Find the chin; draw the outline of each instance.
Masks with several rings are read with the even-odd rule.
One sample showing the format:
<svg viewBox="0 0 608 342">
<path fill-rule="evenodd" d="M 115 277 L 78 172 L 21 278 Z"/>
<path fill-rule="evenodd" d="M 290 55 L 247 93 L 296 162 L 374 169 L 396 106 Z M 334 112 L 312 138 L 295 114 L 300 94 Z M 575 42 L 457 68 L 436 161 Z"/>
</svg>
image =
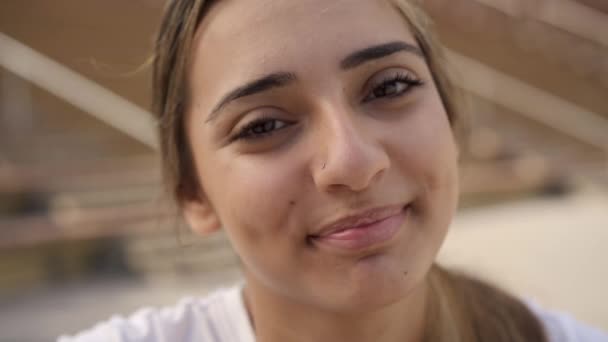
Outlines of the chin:
<svg viewBox="0 0 608 342">
<path fill-rule="evenodd" d="M 421 281 L 415 278 L 412 273 L 406 270 L 402 262 L 398 262 L 385 255 L 380 255 L 363 259 L 353 268 L 350 274 L 349 281 L 348 290 L 337 291 L 340 295 L 345 310 L 352 312 L 363 311 L 368 311 L 391 305 L 399 301 L 409 295 Z"/>
</svg>

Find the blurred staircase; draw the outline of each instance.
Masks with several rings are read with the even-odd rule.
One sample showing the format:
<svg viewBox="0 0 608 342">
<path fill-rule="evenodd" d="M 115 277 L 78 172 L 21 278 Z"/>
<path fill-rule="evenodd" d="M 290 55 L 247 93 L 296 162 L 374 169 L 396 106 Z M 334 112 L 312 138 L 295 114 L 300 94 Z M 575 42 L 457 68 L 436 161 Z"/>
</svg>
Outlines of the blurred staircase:
<svg viewBox="0 0 608 342">
<path fill-rule="evenodd" d="M 184 276 L 237 266 L 239 262 L 222 234 L 205 240 L 192 236 L 167 201 L 162 189 L 157 157 L 150 148 L 41 89 L 29 84 L 8 70 L 0 68 L 1 89 L 0 126 L 0 269 L 5 275 L 0 288 L 18 288 L 25 284 L 52 278 L 59 265 L 66 265 L 63 274 L 74 275 L 105 267 L 96 261 L 104 260 L 134 273 Z M 579 133 L 584 125 L 597 128 L 593 122 L 608 122 L 608 46 L 602 44 L 603 36 L 580 36 L 585 31 L 552 25 L 542 9 L 550 0 L 429 0 L 424 2 L 435 21 L 441 37 L 453 53 L 476 61 L 490 68 L 498 78 L 484 79 L 488 87 L 498 87 L 504 75 L 567 103 L 582 112 L 567 113 L 566 117 L 543 113 L 545 106 L 526 103 L 510 94 L 475 92 L 475 82 L 481 82 L 483 76 L 476 68 L 456 70 L 463 89 L 470 97 L 470 134 L 463 143 L 462 162 L 462 207 L 472 207 L 537 195 L 559 195 L 585 188 L 608 189 L 608 146 Z M 45 2 L 22 4 L 13 1 L 0 3 L 0 30 L 142 107 L 149 103 L 149 71 L 129 77 L 110 76 L 82 61 L 91 57 L 124 69 L 144 59 L 161 7 L 158 3 L 109 1 L 96 3 L 94 11 L 81 2 L 59 0 L 50 8 Z M 561 0 L 552 2 L 581 6 L 595 18 L 608 18 L 606 3 L 600 0 L 573 1 Z M 99 29 L 111 21 L 103 17 L 120 16 L 112 30 Z M 79 36 L 64 27 L 81 27 Z M 38 28 L 21 25 L 34 20 Z M 129 33 L 124 35 L 111 34 L 116 30 Z"/>
</svg>

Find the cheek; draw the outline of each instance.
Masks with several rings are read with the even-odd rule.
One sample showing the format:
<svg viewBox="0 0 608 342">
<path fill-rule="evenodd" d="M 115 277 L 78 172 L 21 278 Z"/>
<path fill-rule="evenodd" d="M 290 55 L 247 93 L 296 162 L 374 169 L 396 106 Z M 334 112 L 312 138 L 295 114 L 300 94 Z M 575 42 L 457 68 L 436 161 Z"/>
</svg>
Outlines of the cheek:
<svg viewBox="0 0 608 342">
<path fill-rule="evenodd" d="M 296 210 L 301 204 L 298 195 L 302 193 L 302 180 L 298 174 L 299 169 L 294 161 L 281 159 L 264 161 L 264 158 L 238 156 L 231 159 L 230 163 L 218 163 L 214 175 L 207 178 L 219 180 L 211 185 L 212 191 L 209 195 L 213 202 L 220 220 L 236 252 L 240 257 L 247 271 L 254 274 L 269 286 L 274 286 L 277 279 L 283 278 L 293 271 L 294 263 L 301 255 L 301 249 L 306 243 L 298 222 L 292 222 L 297 215 Z"/>
<path fill-rule="evenodd" d="M 449 169 L 455 169 L 457 160 L 456 147 L 452 130 L 446 113 L 438 97 L 429 96 L 429 98 L 422 101 L 407 114 L 402 125 L 395 125 L 391 133 L 394 138 L 393 149 L 399 163 L 408 165 L 411 170 L 419 175 L 426 175 L 426 183 L 434 187 L 439 186 L 443 177 L 438 176 Z"/>
<path fill-rule="evenodd" d="M 293 201 L 297 199 L 297 195 L 300 191 L 297 187 L 300 182 L 297 178 L 297 172 L 294 168 L 294 162 L 279 159 L 242 156 L 226 156 L 226 162 L 220 158 L 215 161 L 217 166 L 214 170 L 214 174 L 208 175 L 207 179 L 214 182 L 208 186 L 211 191 L 209 195 L 214 203 L 222 222 L 231 235 L 238 235 L 242 239 L 251 239 L 253 243 L 258 243 L 263 239 L 278 235 L 272 234 L 284 235 L 289 226 L 287 221 L 294 206 Z"/>
<path fill-rule="evenodd" d="M 416 159 L 417 163 L 420 167 L 418 175 L 424 179 L 425 191 L 430 193 L 437 192 L 443 193 L 452 191 L 457 182 L 456 171 L 457 173 L 457 155 L 456 148 L 451 129 L 447 123 L 440 120 L 429 120 L 429 129 L 425 130 L 420 130 L 420 145 L 417 150 Z"/>
<path fill-rule="evenodd" d="M 444 215 L 443 220 L 450 219 L 456 206 L 458 189 L 457 165 L 457 150 L 453 134 L 445 111 L 437 95 L 421 103 L 413 111 L 400 132 L 399 143 L 396 147 L 396 167 L 403 173 L 405 177 L 413 182 L 422 198 L 421 208 L 432 212 L 426 217 L 436 219 Z"/>
</svg>

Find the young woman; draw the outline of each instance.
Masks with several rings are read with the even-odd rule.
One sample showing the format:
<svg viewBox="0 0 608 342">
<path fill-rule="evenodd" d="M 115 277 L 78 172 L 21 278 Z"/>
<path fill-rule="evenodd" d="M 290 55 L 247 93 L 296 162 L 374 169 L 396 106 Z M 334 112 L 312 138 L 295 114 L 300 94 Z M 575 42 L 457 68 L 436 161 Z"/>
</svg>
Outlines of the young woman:
<svg viewBox="0 0 608 342">
<path fill-rule="evenodd" d="M 429 28 L 429 21 L 415 4 L 404 0 L 174 0 L 168 5 L 157 42 L 155 61 L 155 96 L 166 179 L 190 227 L 203 236 L 224 229 L 243 264 L 244 285 L 159 311 L 143 310 L 127 319 L 115 318 L 67 341 L 317 341 L 391 341 L 599 341 L 606 338 L 597 331 L 531 306 L 489 285 L 443 269 L 433 263 L 458 205 L 458 125 L 461 114 L 454 88 L 444 68 L 441 50 Z"/>
</svg>

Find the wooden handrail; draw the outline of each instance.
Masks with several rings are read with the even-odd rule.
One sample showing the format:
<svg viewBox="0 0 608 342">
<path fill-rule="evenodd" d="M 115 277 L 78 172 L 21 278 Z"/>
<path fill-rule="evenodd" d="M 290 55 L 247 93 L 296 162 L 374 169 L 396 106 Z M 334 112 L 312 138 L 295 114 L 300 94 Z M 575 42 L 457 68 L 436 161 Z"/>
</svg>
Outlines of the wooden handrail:
<svg viewBox="0 0 608 342">
<path fill-rule="evenodd" d="M 123 205 L 119 207 L 101 208 L 89 208 L 85 209 L 75 208 L 48 214 L 7 219 L 0 219 L 0 249 L 22 247 L 62 240 L 81 240 L 97 238 L 122 236 L 144 231 L 153 231 L 160 228 L 162 223 L 169 219 L 178 219 L 177 213 L 168 206 L 157 203 L 137 203 L 129 205 Z"/>
<path fill-rule="evenodd" d="M 0 166 L 0 191 L 7 192 L 24 192 L 28 191 L 41 192 L 48 192 L 69 191 L 70 189 L 101 188 L 145 184 L 161 186 L 160 167 L 155 156 L 139 156 L 137 157 L 127 157 L 104 160 L 84 161 L 56 164 L 49 163 L 42 165 L 8 165 Z"/>
<path fill-rule="evenodd" d="M 593 8 L 587 6 L 576 1 L 568 0 L 539 0 L 535 1 L 527 0 L 474 0 L 477 2 L 493 8 L 515 17 L 524 17 L 536 20 L 573 34 L 608 48 L 608 15 Z"/>
</svg>

